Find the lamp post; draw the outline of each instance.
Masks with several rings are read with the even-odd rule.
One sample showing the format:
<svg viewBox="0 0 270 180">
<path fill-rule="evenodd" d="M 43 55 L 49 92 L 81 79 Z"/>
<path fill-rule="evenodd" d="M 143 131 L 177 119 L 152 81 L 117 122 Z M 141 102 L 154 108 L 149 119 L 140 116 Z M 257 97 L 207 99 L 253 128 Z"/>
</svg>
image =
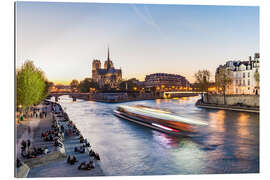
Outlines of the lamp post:
<svg viewBox="0 0 270 180">
<path fill-rule="evenodd" d="M 20 119 L 18 120 L 22 121 L 24 120 L 24 119 L 22 111 L 22 105 L 21 104 L 17 107 L 19 107 L 20 117 L 19 116 Z"/>
</svg>

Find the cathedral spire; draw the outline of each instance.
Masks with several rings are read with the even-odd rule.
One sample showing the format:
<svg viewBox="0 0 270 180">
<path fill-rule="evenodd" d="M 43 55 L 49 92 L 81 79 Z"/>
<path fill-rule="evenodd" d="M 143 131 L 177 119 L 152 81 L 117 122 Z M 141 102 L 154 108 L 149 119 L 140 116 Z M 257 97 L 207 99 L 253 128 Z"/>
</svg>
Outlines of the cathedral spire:
<svg viewBox="0 0 270 180">
<path fill-rule="evenodd" d="M 110 57 L 109 48 L 108 46 L 108 53 L 107 60 L 110 61 Z"/>
</svg>

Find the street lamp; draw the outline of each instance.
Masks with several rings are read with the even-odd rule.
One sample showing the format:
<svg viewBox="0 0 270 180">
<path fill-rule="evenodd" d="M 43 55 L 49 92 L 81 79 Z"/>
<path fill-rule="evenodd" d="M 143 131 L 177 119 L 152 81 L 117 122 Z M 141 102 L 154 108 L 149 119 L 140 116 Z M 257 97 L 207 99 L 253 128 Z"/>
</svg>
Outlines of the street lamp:
<svg viewBox="0 0 270 180">
<path fill-rule="evenodd" d="M 21 111 L 22 109 L 22 105 L 21 104 L 17 107 L 19 108 L 19 112 L 22 113 Z"/>
</svg>

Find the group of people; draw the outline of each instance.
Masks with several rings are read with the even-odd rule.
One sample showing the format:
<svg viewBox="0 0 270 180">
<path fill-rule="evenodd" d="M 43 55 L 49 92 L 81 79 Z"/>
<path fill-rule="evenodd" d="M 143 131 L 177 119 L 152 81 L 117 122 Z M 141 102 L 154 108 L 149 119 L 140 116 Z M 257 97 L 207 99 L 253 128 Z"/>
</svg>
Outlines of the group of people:
<svg viewBox="0 0 270 180">
<path fill-rule="evenodd" d="M 42 118 L 46 118 L 48 113 L 48 108 L 46 107 L 41 109 L 39 108 L 32 107 L 31 110 L 31 112 L 30 117 L 34 117 L 38 118 L 38 117 L 42 119 Z"/>
<path fill-rule="evenodd" d="M 67 159 L 67 163 L 73 165 L 77 162 L 78 162 L 78 161 L 74 155 L 71 159 L 70 154 Z"/>
<path fill-rule="evenodd" d="M 50 129 L 46 131 L 41 133 L 41 137 L 43 140 L 44 141 L 54 141 L 54 146 L 57 147 L 63 147 L 64 133 L 64 127 L 60 126 L 62 127 L 60 128 L 56 120 L 54 120 L 52 125 Z"/>
<path fill-rule="evenodd" d="M 89 163 L 86 163 L 85 161 L 81 163 L 78 167 L 79 170 L 90 170 L 95 168 L 95 162 L 92 160 L 90 160 Z"/>
<path fill-rule="evenodd" d="M 90 156 L 94 157 L 95 160 L 100 160 L 100 158 L 99 154 L 95 152 L 91 149 L 89 153 L 89 157 Z"/>
<path fill-rule="evenodd" d="M 41 147 L 35 148 L 37 147 L 31 147 L 31 142 L 28 138 L 28 140 L 23 140 L 21 143 L 21 156 L 24 158 L 28 158 L 26 159 L 33 158 L 34 158 L 40 155 L 49 153 L 48 147 L 47 146 L 43 148 Z"/>
<path fill-rule="evenodd" d="M 74 125 L 72 121 L 68 121 L 66 132 L 67 136 L 80 135 L 80 132 L 77 128 L 75 124 Z"/>
<path fill-rule="evenodd" d="M 67 132 L 70 134 L 79 136 L 78 140 L 79 138 L 80 143 L 82 143 L 82 146 L 76 147 L 74 148 L 74 152 L 82 153 L 86 153 L 86 148 L 91 146 L 87 139 L 84 138 L 81 134 L 81 133 L 73 123 L 74 122 L 70 121 L 67 124 Z M 95 168 L 95 162 L 92 160 L 90 160 L 87 164 L 85 161 L 81 163 L 78 167 L 79 170 L 90 170 L 94 168 Z M 89 156 L 94 158 L 94 160 L 100 160 L 99 154 L 94 152 L 92 149 L 90 149 L 89 154 Z M 72 165 L 76 163 L 77 161 L 76 157 L 74 155 L 71 159 L 70 154 L 67 159 L 67 163 Z"/>
</svg>

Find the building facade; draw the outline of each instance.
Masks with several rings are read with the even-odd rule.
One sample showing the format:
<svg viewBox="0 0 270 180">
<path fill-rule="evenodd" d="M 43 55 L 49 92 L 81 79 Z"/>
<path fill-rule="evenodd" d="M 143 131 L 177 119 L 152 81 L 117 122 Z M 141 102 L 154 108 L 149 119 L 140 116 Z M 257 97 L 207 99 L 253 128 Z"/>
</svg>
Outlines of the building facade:
<svg viewBox="0 0 270 180">
<path fill-rule="evenodd" d="M 158 91 L 174 91 L 183 90 L 187 90 L 190 88 L 190 84 L 188 80 L 184 77 L 180 75 L 175 74 L 159 73 L 154 73 L 156 74 L 151 74 L 146 76 L 145 79 L 145 83 L 144 81 L 145 88 L 153 88 L 153 87 Z"/>
<path fill-rule="evenodd" d="M 109 48 L 108 47 L 108 52 L 107 59 L 104 64 L 104 68 L 101 68 L 101 61 L 97 59 L 94 59 L 92 63 L 92 79 L 96 82 L 97 82 L 100 88 L 108 87 L 109 88 L 117 88 L 119 84 L 122 80 L 122 73 L 121 69 L 115 69 L 112 61 L 110 58 Z"/>
<path fill-rule="evenodd" d="M 217 68 L 216 72 L 216 76 L 219 71 L 220 68 L 225 68 L 230 70 L 230 76 L 232 80 L 232 82 L 230 86 L 226 89 L 226 93 L 229 94 L 258 94 L 259 92 L 259 81 L 258 83 L 256 79 L 254 74 L 259 73 L 260 62 L 259 64 L 260 55 L 259 53 L 255 53 L 253 60 L 251 56 L 250 56 L 248 61 L 227 61 L 225 65 L 221 65 Z"/>
</svg>

